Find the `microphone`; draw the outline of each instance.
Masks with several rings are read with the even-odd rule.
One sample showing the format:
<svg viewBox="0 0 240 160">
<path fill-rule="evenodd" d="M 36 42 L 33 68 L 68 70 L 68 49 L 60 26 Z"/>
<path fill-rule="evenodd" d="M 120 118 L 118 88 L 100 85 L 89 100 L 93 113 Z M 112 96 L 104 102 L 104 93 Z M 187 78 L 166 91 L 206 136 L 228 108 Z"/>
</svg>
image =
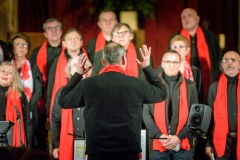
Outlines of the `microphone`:
<svg viewBox="0 0 240 160">
<path fill-rule="evenodd" d="M 16 106 L 14 104 L 14 108 L 17 114 L 17 121 L 20 121 L 20 113 Z"/>
</svg>

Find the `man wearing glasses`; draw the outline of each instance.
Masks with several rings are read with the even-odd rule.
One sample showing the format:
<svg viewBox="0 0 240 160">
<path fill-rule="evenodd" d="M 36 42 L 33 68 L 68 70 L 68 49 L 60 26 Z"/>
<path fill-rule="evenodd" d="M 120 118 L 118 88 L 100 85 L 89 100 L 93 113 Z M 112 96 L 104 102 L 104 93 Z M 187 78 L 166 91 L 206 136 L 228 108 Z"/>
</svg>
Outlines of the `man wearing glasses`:
<svg viewBox="0 0 240 160">
<path fill-rule="evenodd" d="M 138 58 L 139 60 L 141 57 L 140 52 L 136 49 L 133 43 L 131 42 L 134 37 L 133 32 L 128 24 L 124 23 L 117 23 L 113 28 L 111 34 L 112 41 L 122 45 L 126 50 L 127 51 L 126 56 L 128 60 L 128 62 L 126 68 L 126 74 L 131 76 L 138 77 L 145 79 L 145 76 L 141 69 L 134 60 Z M 99 72 L 103 67 L 101 60 L 102 54 L 102 50 L 98 51 L 100 52 L 95 53 L 93 67 L 92 75 L 97 75 Z M 152 57 L 151 60 L 151 66 L 153 67 Z"/>
<path fill-rule="evenodd" d="M 183 159 L 184 160 L 188 160 L 192 159 L 193 145 L 193 137 L 188 131 L 187 123 L 189 111 L 192 104 L 198 103 L 198 96 L 196 87 L 195 82 L 184 78 L 180 71 L 180 66 L 181 58 L 178 52 L 173 50 L 169 50 L 164 54 L 162 59 L 161 70 L 158 71 L 159 75 L 162 79 L 167 88 L 168 96 L 166 100 L 160 103 L 150 104 L 145 104 L 143 108 L 143 119 L 146 126 L 150 132 L 150 136 L 154 139 L 152 144 L 152 154 L 151 159 L 154 160 L 170 159 L 175 160 Z"/>
<path fill-rule="evenodd" d="M 44 22 L 43 27 L 44 35 L 47 39 L 42 45 L 34 49 L 29 59 L 30 63 L 32 64 L 36 64 L 39 68 L 39 69 L 42 74 L 43 81 L 42 90 L 43 88 L 42 94 L 43 92 L 42 97 L 39 101 L 38 103 L 39 109 L 39 124 L 38 128 L 39 130 L 39 134 L 36 141 L 35 139 L 35 144 L 34 146 L 40 149 L 45 151 L 46 149 L 46 143 L 47 131 L 49 128 L 49 123 L 47 120 L 45 107 L 47 96 L 47 82 L 48 72 L 52 63 L 55 58 L 59 56 L 63 47 L 61 43 L 62 29 L 62 25 L 60 21 L 58 19 L 54 18 L 50 18 Z M 46 123 L 46 128 L 45 126 Z"/>
<path fill-rule="evenodd" d="M 210 137 L 209 135 L 207 147 L 205 151 L 208 156 L 212 158 L 212 154 L 215 154 L 217 160 L 228 160 L 239 159 L 240 148 L 238 140 L 240 135 L 239 129 L 240 125 L 239 121 L 240 119 L 240 115 L 238 112 L 240 105 L 240 82 L 239 78 L 240 74 L 239 75 L 240 63 L 240 57 L 238 53 L 233 51 L 230 51 L 225 53 L 222 60 L 220 64 L 220 68 L 223 72 L 220 77 L 219 81 L 212 84 L 209 89 L 207 101 L 208 105 L 212 107 L 213 111 L 212 125 L 209 127 L 209 131 Z M 213 152 L 213 148 L 217 152 Z"/>
</svg>

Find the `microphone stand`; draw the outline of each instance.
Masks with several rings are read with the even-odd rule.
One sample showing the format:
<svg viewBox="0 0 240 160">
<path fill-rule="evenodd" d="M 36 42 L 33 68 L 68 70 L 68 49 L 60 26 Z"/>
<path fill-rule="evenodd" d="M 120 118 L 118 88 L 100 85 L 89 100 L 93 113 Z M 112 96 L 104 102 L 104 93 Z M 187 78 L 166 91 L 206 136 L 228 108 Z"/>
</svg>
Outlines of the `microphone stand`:
<svg viewBox="0 0 240 160">
<path fill-rule="evenodd" d="M 16 106 L 14 106 L 14 110 L 15 109 L 17 114 L 18 128 L 18 132 L 20 139 L 20 146 L 23 146 L 21 134 L 21 126 L 19 125 L 21 125 L 20 121 L 21 123 L 21 119 L 20 116 L 21 118 L 20 113 Z"/>
</svg>

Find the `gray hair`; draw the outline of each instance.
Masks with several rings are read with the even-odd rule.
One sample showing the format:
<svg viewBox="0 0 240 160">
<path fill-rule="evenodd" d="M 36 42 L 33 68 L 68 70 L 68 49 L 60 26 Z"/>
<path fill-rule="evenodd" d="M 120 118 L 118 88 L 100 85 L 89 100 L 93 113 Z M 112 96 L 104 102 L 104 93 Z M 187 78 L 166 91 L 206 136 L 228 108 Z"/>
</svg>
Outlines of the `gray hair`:
<svg viewBox="0 0 240 160">
<path fill-rule="evenodd" d="M 62 27 L 62 23 L 56 18 L 50 18 L 46 20 L 43 25 L 43 30 L 45 33 L 46 29 L 46 24 L 51 22 L 56 21 L 59 23 L 61 29 Z"/>
<path fill-rule="evenodd" d="M 117 43 L 113 42 L 109 43 L 111 44 L 106 45 L 102 53 L 103 57 L 103 59 L 106 65 L 117 64 L 121 64 L 122 58 L 122 57 L 126 55 L 126 51 L 124 47 L 121 45 Z"/>
</svg>

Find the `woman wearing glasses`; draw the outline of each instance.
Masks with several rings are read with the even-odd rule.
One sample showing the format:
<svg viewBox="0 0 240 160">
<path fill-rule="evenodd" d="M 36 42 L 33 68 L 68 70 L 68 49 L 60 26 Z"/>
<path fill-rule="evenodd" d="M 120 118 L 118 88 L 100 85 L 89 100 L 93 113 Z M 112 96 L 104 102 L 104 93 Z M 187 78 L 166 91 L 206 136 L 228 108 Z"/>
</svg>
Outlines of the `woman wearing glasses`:
<svg viewBox="0 0 240 160">
<path fill-rule="evenodd" d="M 29 104 L 30 114 L 31 120 L 32 118 L 33 132 L 33 142 L 34 148 L 37 144 L 37 133 L 34 131 L 37 129 L 38 123 L 38 101 L 42 94 L 42 77 L 40 72 L 38 68 L 35 64 L 31 64 L 26 56 L 29 50 L 30 46 L 30 41 L 28 37 L 23 33 L 16 33 L 11 36 L 9 40 L 9 48 L 11 55 L 12 59 L 11 62 L 17 69 L 19 73 L 24 92 L 26 96 L 27 100 Z"/>
<path fill-rule="evenodd" d="M 177 35 L 173 37 L 170 42 L 170 49 L 173 50 L 177 51 L 180 55 L 181 59 L 180 66 L 180 72 L 182 73 L 183 77 L 191 80 L 196 82 L 196 86 L 198 93 L 198 99 L 199 103 L 204 103 L 204 98 L 206 97 L 202 97 L 203 93 L 202 78 L 201 72 L 199 68 L 188 63 L 186 59 L 187 56 L 190 50 L 190 44 L 186 37 L 185 37 L 181 35 Z"/>
</svg>

